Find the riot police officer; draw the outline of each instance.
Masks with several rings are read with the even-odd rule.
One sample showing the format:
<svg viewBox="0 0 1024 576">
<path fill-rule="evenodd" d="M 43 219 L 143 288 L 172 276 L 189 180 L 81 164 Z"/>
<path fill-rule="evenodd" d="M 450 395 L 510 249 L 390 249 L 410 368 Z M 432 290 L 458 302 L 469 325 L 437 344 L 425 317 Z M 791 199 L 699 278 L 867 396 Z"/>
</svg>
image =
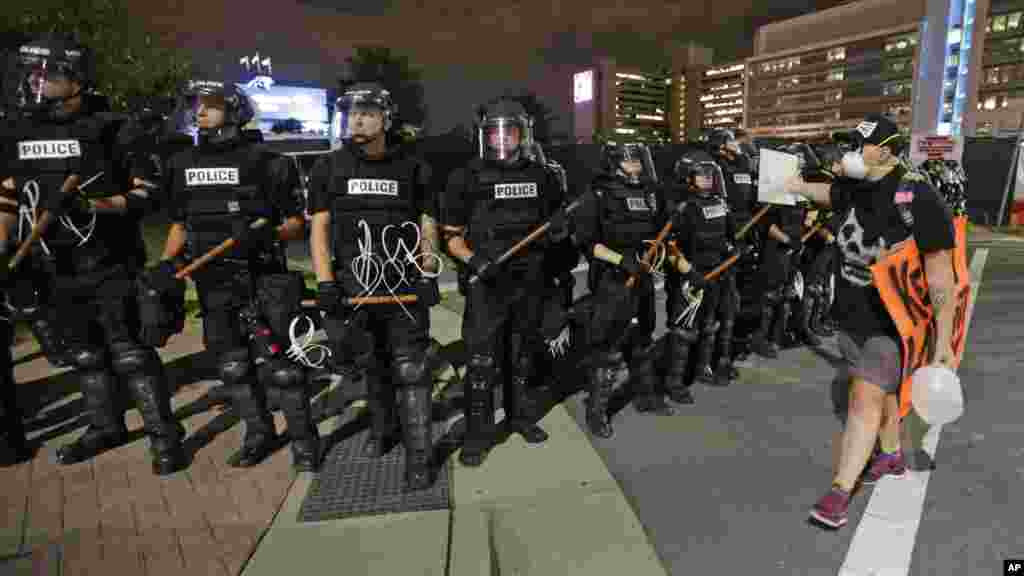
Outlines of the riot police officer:
<svg viewBox="0 0 1024 576">
<path fill-rule="evenodd" d="M 719 333 L 723 323 L 718 318 L 725 315 L 731 322 L 735 315 L 734 309 L 730 315 L 720 313 L 729 303 L 723 302 L 731 297 L 732 285 L 720 279 L 705 285 L 702 278 L 729 256 L 734 248 L 731 240 L 735 234 L 735 223 L 723 196 L 724 183 L 721 170 L 708 154 L 696 151 L 681 157 L 675 167 L 676 178 L 690 193 L 689 202 L 679 217 L 679 225 L 673 228 L 675 239 L 687 260 L 693 263 L 696 273 L 691 281 L 695 287 L 703 287 L 703 298 L 697 312 L 695 328 L 699 333 L 695 371 L 695 380 L 702 383 L 724 386 L 730 381 L 731 331 L 725 339 Z M 676 288 L 679 282 L 671 282 L 669 319 L 682 312 L 683 302 Z M 720 364 L 717 369 L 712 364 L 716 340 L 720 353 Z M 698 334 L 689 335 L 691 342 Z"/>
<path fill-rule="evenodd" d="M 297 298 L 293 290 L 278 290 L 293 277 L 286 273 L 282 242 L 302 238 L 304 222 L 296 196 L 299 188 L 298 176 L 291 161 L 247 141 L 241 130 L 256 114 L 248 97 L 231 83 L 194 86 L 183 99 L 182 106 L 191 109 L 198 124 L 198 145 L 172 156 L 165 171 L 171 224 L 160 264 L 147 272 L 146 282 L 164 292 L 183 281 L 173 279 L 182 257 L 196 258 L 231 237 L 239 243 L 224 255 L 193 274 L 203 318 L 204 346 L 216 359 L 219 374 L 245 427 L 241 448 L 227 460 L 231 467 L 250 467 L 260 462 L 274 449 L 277 434 L 266 401 L 266 387 L 279 387 L 295 468 L 302 470 L 316 469 L 320 455 L 319 439 L 309 411 L 309 388 L 303 369 L 274 351 L 267 329 L 279 338 L 286 334 L 289 308 L 297 307 L 301 297 L 301 278 Z M 252 228 L 256 218 L 267 218 L 267 226 Z"/>
<path fill-rule="evenodd" d="M 752 145 L 747 141 L 743 147 L 733 132 L 726 130 L 716 130 L 709 136 L 708 149 L 722 173 L 724 181 L 724 194 L 735 228 L 741 228 L 751 220 L 756 198 L 754 187 L 753 159 L 746 150 L 752 149 Z M 733 331 L 741 300 L 736 281 L 735 269 L 729 269 L 721 276 L 721 324 L 718 338 L 720 343 L 718 363 L 721 369 L 715 372 L 718 378 L 733 382 L 738 376 L 738 372 L 733 365 L 732 346 Z M 733 237 L 726 240 L 733 245 L 740 242 Z M 745 132 L 743 137 L 749 139 Z"/>
<path fill-rule="evenodd" d="M 174 473 L 186 463 L 181 444 L 184 431 L 174 420 L 170 406 L 170 392 L 162 364 L 154 348 L 140 343 L 134 277 L 146 260 L 139 221 L 153 206 L 154 199 L 142 184 L 153 177 L 151 164 L 135 162 L 125 167 L 124 119 L 94 111 L 98 98 L 89 98 L 94 82 L 91 51 L 65 38 L 50 36 L 20 47 L 21 98 L 34 109 L 30 119 L 12 134 L 17 156 L 12 159 L 21 205 L 43 209 L 54 217 L 38 243 L 40 251 L 29 257 L 43 259 L 55 287 L 60 325 L 74 364 L 78 369 L 85 403 L 91 414 L 89 427 L 77 440 L 58 449 L 58 460 L 66 464 L 83 461 L 126 440 L 123 406 L 118 395 L 118 380 L 132 392 L 150 439 L 155 474 Z M 126 181 L 136 188 L 122 193 Z M 28 235 L 26 226 L 21 229 L 23 239 Z M 82 192 L 97 198 L 87 200 Z"/>
<path fill-rule="evenodd" d="M 372 424 L 363 454 L 379 458 L 398 427 L 395 422 L 395 387 L 399 391 L 406 460 L 406 484 L 411 490 L 429 487 L 432 444 L 431 413 L 432 376 L 426 360 L 429 346 L 429 308 L 440 301 L 436 280 L 440 264 L 437 254 L 437 229 L 429 166 L 399 145 L 389 147 L 387 136 L 396 112 L 389 92 L 375 83 L 360 83 L 349 88 L 336 102 L 345 146 L 319 159 L 311 172 L 308 209 L 312 217 L 311 246 L 314 267 L 319 283 L 319 304 L 327 316 L 323 321 L 338 362 L 354 365 L 367 381 Z M 382 304 L 351 305 L 348 298 L 371 295 L 390 297 L 413 294 L 418 298 L 413 306 L 391 299 Z M 390 362 L 390 375 L 382 373 Z"/>
<path fill-rule="evenodd" d="M 627 360 L 637 411 L 669 416 L 674 412 L 655 385 L 653 332 L 655 327 L 655 296 L 651 276 L 641 263 L 648 242 L 657 238 L 659 219 L 655 186 L 658 181 L 650 153 L 645 145 L 607 143 L 602 150 L 601 169 L 574 215 L 576 239 L 590 263 L 588 282 L 593 298 L 593 311 L 589 333 L 592 356 L 587 412 L 588 427 L 594 435 L 608 439 L 613 433 L 608 413 L 608 401 L 619 376 L 620 365 Z M 637 276 L 636 285 L 627 289 L 627 278 Z"/>
<path fill-rule="evenodd" d="M 468 466 L 480 466 L 494 442 L 494 415 L 493 396 L 498 362 L 502 363 L 503 397 L 507 430 L 521 435 L 529 443 L 542 443 L 549 437 L 534 421 L 526 408 L 528 385 L 535 375 L 535 361 L 542 346 L 540 338 L 541 307 L 544 288 L 544 248 L 564 239 L 565 219 L 557 213 L 562 201 L 562 188 L 555 172 L 532 160 L 529 152 L 531 120 L 517 102 L 499 99 L 486 105 L 478 122 L 479 155 L 466 166 L 451 173 L 441 202 L 444 225 L 463 228 L 464 233 L 447 238 L 449 252 L 465 265 L 466 306 L 461 330 L 467 348 L 466 435 L 459 461 Z M 552 228 L 546 236 L 501 265 L 495 262 L 505 251 L 553 216 Z"/>
<path fill-rule="evenodd" d="M 776 358 L 786 333 L 795 296 L 792 290 L 793 264 L 794 256 L 802 251 L 801 235 L 807 205 L 802 201 L 794 206 L 776 206 L 766 218 L 767 231 L 759 274 L 763 297 L 760 312 L 760 324 L 752 338 L 751 347 L 754 352 L 766 358 Z"/>
<path fill-rule="evenodd" d="M 22 415 L 17 399 L 11 348 L 13 344 L 13 323 L 5 311 L 0 311 L 0 380 L 0 467 L 21 462 L 29 456 Z M 8 242 L 10 230 L 14 223 L 17 210 L 17 198 L 13 181 L 0 184 L 0 303 L 6 304 L 6 294 L 9 278 L 7 263 L 10 247 Z"/>
</svg>

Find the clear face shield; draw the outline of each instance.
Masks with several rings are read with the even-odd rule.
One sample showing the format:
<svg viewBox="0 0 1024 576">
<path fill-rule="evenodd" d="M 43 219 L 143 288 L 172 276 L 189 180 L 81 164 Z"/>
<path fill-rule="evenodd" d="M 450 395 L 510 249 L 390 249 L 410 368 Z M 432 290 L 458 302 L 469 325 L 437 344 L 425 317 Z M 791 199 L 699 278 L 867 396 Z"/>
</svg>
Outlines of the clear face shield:
<svg viewBox="0 0 1024 576">
<path fill-rule="evenodd" d="M 619 172 L 629 184 L 638 185 L 658 182 L 658 178 L 649 149 L 641 144 L 627 144 L 619 147 L 617 151 L 620 155 L 619 166 Z"/>
<path fill-rule="evenodd" d="M 696 193 L 703 195 L 723 195 L 725 191 L 724 181 L 724 177 L 720 169 L 717 164 L 713 162 L 704 161 L 696 163 L 691 172 L 691 180 L 690 185 Z"/>
<path fill-rule="evenodd" d="M 383 135 L 388 128 L 389 120 L 387 113 L 379 104 L 369 98 L 369 93 L 356 92 L 346 94 L 337 100 L 334 121 L 335 138 L 339 140 L 348 141 L 361 145 Z"/>
<path fill-rule="evenodd" d="M 506 162 L 513 162 L 519 158 L 521 151 L 525 149 L 524 142 L 524 127 L 521 120 L 501 117 L 486 119 L 479 130 L 481 158 L 489 161 Z"/>
<path fill-rule="evenodd" d="M 16 70 L 17 78 L 17 91 L 14 104 L 21 109 L 39 108 L 53 102 L 58 102 L 75 97 L 78 93 L 71 84 L 75 75 L 70 62 L 54 59 L 47 55 L 28 52 L 23 52 L 18 55 Z"/>
</svg>

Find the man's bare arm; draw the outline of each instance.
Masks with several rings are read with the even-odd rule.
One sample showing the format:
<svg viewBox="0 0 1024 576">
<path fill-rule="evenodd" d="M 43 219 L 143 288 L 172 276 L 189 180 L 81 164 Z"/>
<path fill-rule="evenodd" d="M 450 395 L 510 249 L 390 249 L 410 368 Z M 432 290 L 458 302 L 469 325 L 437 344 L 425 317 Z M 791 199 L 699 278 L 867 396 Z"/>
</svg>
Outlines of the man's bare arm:
<svg viewBox="0 0 1024 576">
<path fill-rule="evenodd" d="M 172 223 L 166 238 L 161 260 L 170 260 L 178 257 L 183 254 L 187 238 L 187 232 L 184 223 Z"/>
<path fill-rule="evenodd" d="M 278 238 L 283 241 L 300 240 L 304 235 L 305 220 L 303 216 L 291 216 L 277 229 Z"/>
<path fill-rule="evenodd" d="M 436 273 L 438 265 L 439 239 L 438 226 L 434 218 L 426 214 L 422 214 L 420 221 L 421 240 L 420 243 L 420 254 L 424 255 L 421 259 L 421 266 L 426 272 Z"/>
<path fill-rule="evenodd" d="M 6 178 L 0 185 L 0 254 L 6 254 L 8 251 L 8 241 L 10 237 L 10 233 L 17 221 L 17 216 L 18 204 L 16 196 L 16 186 L 13 178 Z"/>
<path fill-rule="evenodd" d="M 769 236 L 780 242 L 789 244 L 790 240 L 789 236 L 782 231 L 777 225 L 773 224 L 770 227 L 768 232 Z"/>
<path fill-rule="evenodd" d="M 325 210 L 312 214 L 311 221 L 310 248 L 314 272 L 319 282 L 329 282 L 335 280 L 330 247 L 331 233 L 331 213 Z"/>
<path fill-rule="evenodd" d="M 953 270 L 953 250 L 948 250 L 924 254 L 925 273 L 928 282 L 929 294 L 935 314 L 936 324 L 936 346 L 937 356 L 933 361 L 945 363 L 953 360 L 943 356 L 950 353 L 955 326 L 956 288 Z"/>
</svg>

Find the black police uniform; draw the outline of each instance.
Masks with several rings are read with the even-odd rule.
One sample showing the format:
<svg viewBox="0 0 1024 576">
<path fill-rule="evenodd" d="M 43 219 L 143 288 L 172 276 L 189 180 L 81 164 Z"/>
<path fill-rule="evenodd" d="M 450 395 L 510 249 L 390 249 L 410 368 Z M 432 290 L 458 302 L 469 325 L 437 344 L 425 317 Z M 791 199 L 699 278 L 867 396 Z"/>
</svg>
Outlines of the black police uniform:
<svg viewBox="0 0 1024 576">
<path fill-rule="evenodd" d="M 474 283 L 465 282 L 466 300 L 462 329 L 468 358 L 466 399 L 466 438 L 460 459 L 468 465 L 481 465 L 494 440 L 494 415 L 493 394 L 498 362 L 503 364 L 503 401 L 508 429 L 520 433 L 528 442 L 543 442 L 547 436 L 530 418 L 525 407 L 527 385 L 534 376 L 536 354 L 544 347 L 539 333 L 545 283 L 545 264 L 544 247 L 549 239 L 543 239 L 526 248 L 496 270 L 493 276 Z M 516 243 L 542 224 L 560 207 L 562 199 L 561 187 L 556 175 L 541 165 L 524 159 L 505 165 L 476 158 L 451 174 L 441 203 L 444 225 L 466 227 L 465 239 L 474 254 L 493 262 Z M 467 267 L 462 273 L 469 276 L 472 271 Z"/>
<path fill-rule="evenodd" d="M 783 345 L 791 311 L 791 302 L 796 294 L 791 291 L 793 275 L 794 254 L 792 250 L 800 244 L 806 208 L 802 203 L 795 206 L 776 206 L 766 219 L 765 230 L 765 245 L 762 257 L 760 275 L 763 297 L 760 313 L 761 323 L 753 337 L 752 346 L 756 352 L 767 357 L 776 357 L 779 347 Z M 773 224 L 791 239 L 793 246 L 786 246 L 771 236 L 766 232 Z"/>
<path fill-rule="evenodd" d="M 280 389 L 280 402 L 292 443 L 293 463 L 299 469 L 316 469 L 319 456 L 319 438 L 310 415 L 310 389 L 304 370 L 256 337 L 265 326 L 279 339 L 287 337 L 288 322 L 301 301 L 301 278 L 299 291 L 282 289 L 293 284 L 297 275 L 287 273 L 283 245 L 264 240 L 244 241 L 193 274 L 203 318 L 204 347 L 215 356 L 219 374 L 246 429 L 241 449 L 229 458 L 229 464 L 236 467 L 254 466 L 272 451 L 276 435 L 273 420 L 267 407 L 266 388 L 272 386 Z M 217 143 L 201 141 L 199 146 L 172 156 L 165 171 L 167 188 L 171 196 L 169 214 L 172 223 L 184 224 L 187 232 L 186 253 L 189 258 L 198 258 L 227 239 L 239 235 L 238 228 L 259 218 L 267 218 L 266 230 L 272 230 L 287 219 L 302 215 L 296 194 L 301 185 L 292 161 L 235 135 Z"/>
<path fill-rule="evenodd" d="M 31 258 L 38 258 L 36 269 L 48 270 L 57 299 L 55 303 L 63 337 L 75 366 L 79 369 L 86 406 L 91 414 L 89 428 L 78 440 L 59 449 L 58 457 L 62 463 L 80 462 L 125 440 L 124 407 L 117 395 L 118 379 L 131 390 L 142 415 L 154 455 L 154 472 L 169 474 L 185 463 L 180 443 L 184 433 L 171 414 L 169 388 L 160 358 L 152 347 L 143 346 L 138 339 L 138 318 L 134 278 L 146 259 L 140 224 L 141 217 L 153 208 L 155 199 L 143 194 L 129 194 L 126 214 L 97 214 L 93 234 L 88 235 L 65 224 L 86 223 L 90 217 L 72 193 L 62 202 L 55 200 L 68 174 L 79 174 L 83 184 L 96 175 L 101 175 L 82 191 L 92 196 L 122 192 L 134 178 L 152 179 L 151 164 L 136 161 L 125 167 L 124 150 L 131 140 L 124 135 L 121 119 L 105 114 L 93 114 L 85 107 L 77 115 L 61 120 L 35 116 L 13 138 L 20 204 L 28 206 L 40 202 L 44 207 L 65 209 L 70 220 L 54 221 L 42 239 L 49 252 L 47 256 L 40 245 Z"/>
<path fill-rule="evenodd" d="M 429 305 L 418 291 L 424 284 L 436 286 L 431 279 L 424 278 L 410 260 L 417 238 L 409 222 L 418 226 L 421 215 L 435 216 L 435 201 L 430 186 L 430 166 L 398 147 L 389 149 L 381 157 L 366 157 L 358 146 L 345 147 L 318 159 L 310 174 L 309 213 L 330 212 L 335 280 L 346 298 L 366 295 L 383 296 L 400 295 L 416 294 L 420 301 L 415 304 L 388 303 L 353 307 L 344 303 L 323 320 L 337 363 L 354 366 L 366 379 L 372 420 L 370 436 L 364 448 L 366 456 L 380 457 L 399 426 L 395 417 L 395 390 L 400 390 L 408 484 L 418 489 L 429 483 L 429 466 L 432 446 L 431 413 L 432 376 L 426 359 L 429 347 Z M 390 375 L 385 371 L 390 363 Z"/>
<path fill-rule="evenodd" d="M 800 263 L 804 281 L 804 292 L 799 315 L 798 334 L 808 344 L 813 346 L 820 345 L 819 335 L 828 335 L 820 322 L 828 303 L 829 291 L 828 284 L 834 267 L 835 245 L 827 242 L 816 232 L 808 241 Z M 817 216 L 814 225 L 822 224 L 821 230 L 829 230 L 828 221 L 832 218 L 821 211 Z"/>
<path fill-rule="evenodd" d="M 0 318 L 0 385 L 0 466 L 13 464 L 24 460 L 28 455 L 28 451 L 22 412 L 17 401 L 16 384 L 14 379 L 12 354 L 13 336 L 13 326 L 7 313 L 1 313 Z"/>
<path fill-rule="evenodd" d="M 626 360 L 634 395 L 634 405 L 638 411 L 671 414 L 660 393 L 655 390 L 653 333 L 656 319 L 654 286 L 650 274 L 640 274 L 633 288 L 626 288 L 629 275 L 624 269 L 593 257 L 593 247 L 599 243 L 622 255 L 624 260 L 643 256 L 647 248 L 643 241 L 656 239 L 660 226 L 656 194 L 652 186 L 646 184 L 632 185 L 626 183 L 606 166 L 606 170 L 595 179 L 575 215 L 574 222 L 577 240 L 589 260 L 588 283 L 592 298 L 593 311 L 589 333 L 592 358 L 587 411 L 587 420 L 592 433 L 601 437 L 610 437 L 613 433 L 608 417 L 608 404 L 613 388 L 621 379 L 621 366 Z"/>
<path fill-rule="evenodd" d="M 712 191 L 694 193 L 681 216 L 681 221 L 676 230 L 676 240 L 683 254 L 702 276 L 721 264 L 730 254 L 730 240 L 735 234 L 735 223 L 724 199 Z M 703 298 L 697 312 L 694 329 L 699 330 L 695 374 L 695 379 L 703 383 L 723 385 L 728 383 L 727 374 L 717 378 L 712 363 L 716 337 L 723 324 L 718 320 L 722 300 L 731 298 L 730 290 L 732 286 L 719 279 L 709 283 L 703 289 Z M 668 285 L 673 287 L 669 317 L 673 318 L 681 312 L 684 303 L 677 287 L 682 283 L 675 280 Z M 722 358 L 730 358 L 728 343 L 724 343 Z"/>
</svg>

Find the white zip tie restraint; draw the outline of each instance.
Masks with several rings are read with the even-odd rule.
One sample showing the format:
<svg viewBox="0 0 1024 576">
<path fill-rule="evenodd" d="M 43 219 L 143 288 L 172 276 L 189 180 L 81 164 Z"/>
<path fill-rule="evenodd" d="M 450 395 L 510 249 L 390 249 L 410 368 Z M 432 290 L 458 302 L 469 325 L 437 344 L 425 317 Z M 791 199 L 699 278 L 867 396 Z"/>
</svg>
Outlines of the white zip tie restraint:
<svg viewBox="0 0 1024 576">
<path fill-rule="evenodd" d="M 420 228 L 413 222 L 407 221 L 399 225 L 389 224 L 382 229 L 380 244 L 386 260 L 374 254 L 372 230 L 366 221 L 361 219 L 358 224 L 363 233 L 363 239 L 357 239 L 360 253 L 351 262 L 352 272 L 362 288 L 359 297 L 372 295 L 382 284 L 412 322 L 416 322 L 415 317 L 398 298 L 397 290 L 405 285 L 409 285 L 406 266 L 411 264 L 424 278 L 437 278 L 443 270 L 443 260 L 434 253 L 417 254 L 422 238 Z M 388 233 L 393 228 L 403 228 L 411 226 L 416 235 L 416 241 L 413 247 L 408 247 L 403 237 L 399 236 L 394 244 L 394 250 L 389 250 Z M 437 262 L 438 272 L 429 272 L 423 269 L 418 261 L 421 258 L 434 258 Z M 398 279 L 390 282 L 385 272 L 390 269 L 394 271 Z M 358 310 L 363 304 L 359 304 L 354 309 Z"/>
<path fill-rule="evenodd" d="M 676 319 L 674 325 L 678 326 L 681 325 L 688 329 L 692 329 L 692 326 L 696 318 L 697 312 L 703 300 L 703 290 L 699 290 L 695 291 L 690 289 L 689 283 L 682 285 L 682 291 L 688 303 L 684 309 Z"/>
<path fill-rule="evenodd" d="M 40 198 L 39 184 L 34 180 L 28 180 L 22 189 L 29 206 L 19 206 L 18 233 L 18 241 L 23 241 L 31 232 L 37 222 L 36 216 Z M 60 224 L 73 233 L 79 240 L 76 246 L 82 246 L 92 238 L 96 226 L 97 218 L 95 210 L 90 206 L 90 221 L 83 227 L 79 229 L 67 215 L 63 215 L 57 220 Z M 77 187 L 76 193 L 92 183 L 102 176 L 104 172 L 100 171 Z M 40 244 L 43 250 L 48 255 L 52 254 L 44 239 L 40 239 Z"/>
<path fill-rule="evenodd" d="M 657 245 L 654 260 L 650 268 L 650 272 L 656 279 L 664 279 L 665 273 L 663 272 L 663 268 L 667 255 L 666 245 L 662 243 Z M 644 240 L 644 245 L 648 247 L 655 244 L 655 240 Z M 636 254 L 637 262 L 642 264 L 642 259 L 640 254 Z"/>
<path fill-rule="evenodd" d="M 322 344 L 312 342 L 316 331 L 314 321 L 307 315 L 300 315 L 293 318 L 289 326 L 289 335 L 290 345 L 286 352 L 286 356 L 291 360 L 310 368 L 317 369 L 323 368 L 328 360 L 332 355 L 330 348 Z M 308 322 L 308 329 L 301 337 L 296 334 L 297 328 L 302 320 Z M 312 353 L 317 355 L 311 357 Z"/>
</svg>

